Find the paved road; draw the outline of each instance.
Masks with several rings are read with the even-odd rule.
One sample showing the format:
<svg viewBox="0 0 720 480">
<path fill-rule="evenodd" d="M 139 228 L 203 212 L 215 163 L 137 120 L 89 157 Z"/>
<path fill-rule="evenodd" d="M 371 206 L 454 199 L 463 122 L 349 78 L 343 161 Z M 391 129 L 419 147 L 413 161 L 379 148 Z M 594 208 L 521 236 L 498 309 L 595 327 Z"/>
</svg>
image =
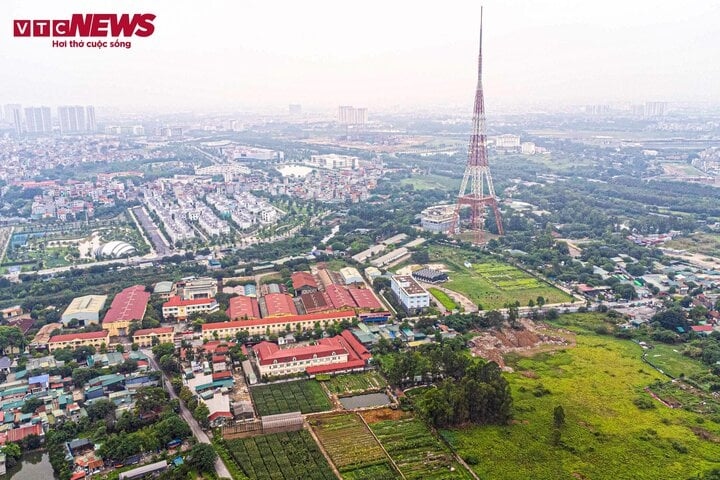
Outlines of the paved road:
<svg viewBox="0 0 720 480">
<path fill-rule="evenodd" d="M 210 439 L 189 411 L 181 401 L 181 416 L 189 426 L 195 437 L 200 443 L 211 444 Z M 232 476 L 220 457 L 216 457 L 215 470 L 219 478 L 227 478 L 231 480 Z M 178 399 L 163 371 L 162 375 L 164 389 L 169 392 L 171 399 Z M 150 362 L 155 369 L 162 372 L 150 349 L 142 349 L 142 352 L 148 356 Z"/>
<path fill-rule="evenodd" d="M 133 207 L 133 212 L 152 243 L 155 250 L 159 256 L 170 254 L 170 249 L 167 243 L 159 229 L 150 218 L 143 206 Z"/>
</svg>

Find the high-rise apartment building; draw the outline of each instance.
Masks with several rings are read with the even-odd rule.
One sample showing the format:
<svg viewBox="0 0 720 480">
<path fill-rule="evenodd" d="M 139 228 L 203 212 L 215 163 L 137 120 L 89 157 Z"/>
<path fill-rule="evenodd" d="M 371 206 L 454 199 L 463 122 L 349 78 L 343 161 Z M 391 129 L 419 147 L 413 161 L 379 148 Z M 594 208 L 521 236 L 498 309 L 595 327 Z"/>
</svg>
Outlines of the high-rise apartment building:
<svg viewBox="0 0 720 480">
<path fill-rule="evenodd" d="M 19 136 L 22 132 L 22 123 L 21 104 L 6 104 L 4 107 L 4 120 L 14 126 L 15 132 Z"/>
<path fill-rule="evenodd" d="M 42 106 L 44 107 L 25 107 L 25 124 L 27 133 L 52 133 L 51 113 L 50 108 Z"/>
<path fill-rule="evenodd" d="M 343 125 L 364 125 L 367 121 L 367 108 L 358 108 L 351 106 L 340 106 L 338 112 L 338 122 Z"/>
<path fill-rule="evenodd" d="M 85 108 L 81 106 L 60 106 L 58 109 L 58 114 L 61 133 L 65 134 L 68 133 L 81 133 L 86 131 Z"/>
<path fill-rule="evenodd" d="M 95 115 L 95 111 L 94 106 L 88 105 L 90 106 L 86 106 L 86 131 L 93 133 L 97 131 L 97 127 Z"/>
</svg>

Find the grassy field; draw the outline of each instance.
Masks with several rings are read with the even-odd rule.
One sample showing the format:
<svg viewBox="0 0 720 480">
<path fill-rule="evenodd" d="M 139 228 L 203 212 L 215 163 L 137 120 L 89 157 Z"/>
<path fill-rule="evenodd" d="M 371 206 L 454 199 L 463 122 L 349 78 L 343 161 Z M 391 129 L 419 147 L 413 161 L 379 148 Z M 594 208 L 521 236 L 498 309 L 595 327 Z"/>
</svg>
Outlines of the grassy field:
<svg viewBox="0 0 720 480">
<path fill-rule="evenodd" d="M 301 380 L 282 383 L 259 386 L 250 389 L 252 396 L 258 412 L 261 416 L 298 411 L 306 413 L 325 411 L 332 409 L 329 400 L 319 384 L 314 380 Z"/>
<path fill-rule="evenodd" d="M 457 305 L 445 292 L 433 287 L 427 289 L 430 294 L 448 310 L 451 311 L 459 307 Z"/>
<path fill-rule="evenodd" d="M 325 383 L 329 391 L 337 395 L 342 396 L 368 391 L 378 391 L 384 389 L 387 385 L 385 379 L 376 371 L 359 373 L 342 374 L 334 376 Z"/>
<path fill-rule="evenodd" d="M 447 191 L 457 191 L 459 188 L 461 179 L 457 179 L 438 175 L 431 174 L 429 175 L 419 175 L 401 180 L 401 185 L 413 185 L 415 190 L 428 190 L 435 189 Z"/>
<path fill-rule="evenodd" d="M 516 357 L 512 365 L 516 372 L 507 375 L 513 392 L 514 423 L 505 427 L 477 427 L 443 432 L 463 457 L 475 463 L 473 467 L 482 478 L 503 479 L 531 478 L 536 480 L 581 479 L 687 479 L 720 465 L 720 426 L 709 416 L 703 416 L 680 409 L 670 409 L 650 397 L 643 389 L 655 381 L 664 382 L 668 379 L 641 361 L 642 348 L 630 341 L 588 333 L 579 333 L 576 348 L 525 358 Z M 566 419 L 560 430 L 560 442 L 553 441 L 553 410 L 558 404 L 564 408 Z M 642 409 L 635 402 L 646 405 Z"/>
<path fill-rule="evenodd" d="M 471 479 L 470 474 L 458 463 L 454 459 L 447 446 L 434 436 L 423 422 L 417 419 L 409 418 L 410 419 L 380 421 L 369 425 L 405 477 L 410 480 L 421 479 L 437 480 L 464 479 Z"/>
<path fill-rule="evenodd" d="M 397 478 L 397 474 L 393 471 L 388 458 L 380 445 L 358 415 L 351 413 L 336 415 L 330 415 L 310 418 L 309 422 L 329 456 L 344 478 L 350 479 L 369 478 L 377 478 L 370 475 L 372 471 L 379 478 Z"/>
<path fill-rule="evenodd" d="M 720 257 L 720 235 L 716 234 L 702 233 L 695 233 L 691 236 L 683 237 L 677 237 L 670 241 L 665 243 L 664 247 L 680 250 L 686 250 L 690 252 Z"/>
<path fill-rule="evenodd" d="M 653 348 L 647 351 L 646 359 L 655 366 L 672 376 L 676 378 L 682 375 L 689 376 L 706 373 L 709 369 L 698 360 L 688 357 L 682 354 L 682 346 L 678 346 L 656 343 Z"/>
<path fill-rule="evenodd" d="M 540 295 L 545 299 L 545 303 L 561 303 L 571 301 L 571 296 L 547 283 L 534 277 L 511 265 L 492 260 L 475 263 L 473 258 L 466 255 L 460 250 L 441 247 L 431 247 L 430 252 L 431 263 L 444 263 L 450 270 L 450 281 L 443 284 L 444 287 L 462 294 L 469 298 L 474 303 L 482 305 L 483 309 L 488 310 L 499 308 L 503 308 L 505 304 L 519 301 L 521 306 L 527 306 L 531 299 L 534 303 Z M 472 264 L 468 269 L 464 264 L 467 260 Z"/>
<path fill-rule="evenodd" d="M 330 480 L 336 478 L 330 467 L 311 436 L 307 431 L 301 431 L 266 435 L 244 439 L 230 440 L 226 442 L 231 455 L 236 462 L 250 479 L 265 480 L 285 479 L 291 480 L 304 478 L 318 480 Z"/>
</svg>

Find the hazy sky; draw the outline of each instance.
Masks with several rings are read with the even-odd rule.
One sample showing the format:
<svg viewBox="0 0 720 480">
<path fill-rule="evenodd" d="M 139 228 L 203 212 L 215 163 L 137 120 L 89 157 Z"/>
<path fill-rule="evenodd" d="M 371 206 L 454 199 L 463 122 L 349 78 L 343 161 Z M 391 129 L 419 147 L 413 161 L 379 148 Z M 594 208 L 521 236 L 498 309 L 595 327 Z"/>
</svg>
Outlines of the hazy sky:
<svg viewBox="0 0 720 480">
<path fill-rule="evenodd" d="M 377 108 L 385 106 L 430 107 L 437 105 L 471 105 L 474 94 L 480 1 L 340 0 L 257 1 L 253 0 L 1 0 L 0 11 L 0 103 L 45 104 L 87 104 L 170 109 L 279 106 L 300 102 L 306 110 L 349 104 Z M 484 83 L 488 107 L 507 105 L 572 104 L 659 100 L 672 101 L 720 101 L 720 2 L 709 0 L 664 1 L 632 0 L 595 2 L 571 0 L 546 1 L 488 0 L 484 2 Z M 69 18 L 72 13 L 156 13 L 155 32 L 150 38 L 131 37 L 132 49 L 52 49 L 50 38 L 13 38 L 12 18 Z"/>
</svg>

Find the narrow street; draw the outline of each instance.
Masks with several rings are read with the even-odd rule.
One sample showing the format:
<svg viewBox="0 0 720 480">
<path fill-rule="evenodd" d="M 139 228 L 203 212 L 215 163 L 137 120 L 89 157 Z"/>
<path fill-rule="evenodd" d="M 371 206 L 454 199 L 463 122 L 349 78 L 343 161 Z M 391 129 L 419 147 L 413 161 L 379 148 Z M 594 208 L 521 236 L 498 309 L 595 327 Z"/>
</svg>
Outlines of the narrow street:
<svg viewBox="0 0 720 480">
<path fill-rule="evenodd" d="M 180 412 L 181 416 L 189 426 L 195 437 L 200 443 L 211 444 L 210 439 L 194 418 L 191 413 L 181 401 Z M 171 386 L 164 372 L 160 368 L 150 349 L 142 349 L 141 351 L 148 356 L 149 361 L 154 368 L 162 373 L 163 386 L 173 400 L 178 398 Z M 219 477 L 231 479 L 232 476 L 220 457 L 218 456 L 215 462 L 215 470 Z"/>
</svg>

